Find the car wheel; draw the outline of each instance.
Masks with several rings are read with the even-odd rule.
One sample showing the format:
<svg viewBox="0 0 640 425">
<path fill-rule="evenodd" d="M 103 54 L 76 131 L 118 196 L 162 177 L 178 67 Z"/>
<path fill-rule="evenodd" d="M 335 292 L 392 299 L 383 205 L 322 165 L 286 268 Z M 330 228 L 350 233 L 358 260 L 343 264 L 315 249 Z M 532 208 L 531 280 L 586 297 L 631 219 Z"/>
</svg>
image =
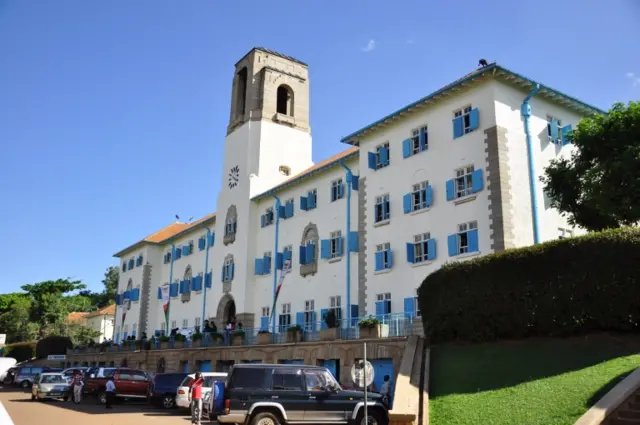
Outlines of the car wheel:
<svg viewBox="0 0 640 425">
<path fill-rule="evenodd" d="M 280 422 L 277 416 L 270 412 L 262 412 L 257 414 L 253 417 L 251 421 L 251 425 L 280 425 Z"/>
<path fill-rule="evenodd" d="M 171 409 L 175 407 L 175 396 L 171 395 L 164 395 L 162 399 L 162 406 L 166 409 Z"/>
<path fill-rule="evenodd" d="M 385 415 L 383 413 L 380 409 L 368 409 L 368 419 L 369 420 L 365 421 L 364 414 L 364 410 L 365 409 L 361 408 L 356 421 L 356 425 L 387 425 L 388 421 L 385 419 Z"/>
<path fill-rule="evenodd" d="M 66 402 L 70 399 L 68 398 L 70 397 L 66 396 L 64 398 L 63 396 L 63 401 Z"/>
<path fill-rule="evenodd" d="M 23 388 L 29 388 L 30 386 L 30 382 L 27 380 L 25 380 L 21 382 L 20 386 Z"/>
<path fill-rule="evenodd" d="M 98 395 L 98 400 L 100 404 L 106 404 L 106 398 L 107 396 L 105 391 L 101 391 Z"/>
</svg>

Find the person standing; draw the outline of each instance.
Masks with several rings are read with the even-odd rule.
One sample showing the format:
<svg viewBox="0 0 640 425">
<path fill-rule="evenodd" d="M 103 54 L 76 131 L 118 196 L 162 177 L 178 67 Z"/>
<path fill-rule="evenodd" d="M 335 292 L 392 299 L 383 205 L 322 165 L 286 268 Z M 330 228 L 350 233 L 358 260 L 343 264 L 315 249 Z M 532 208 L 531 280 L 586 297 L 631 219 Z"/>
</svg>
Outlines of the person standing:
<svg viewBox="0 0 640 425">
<path fill-rule="evenodd" d="M 391 388 L 390 377 L 389 375 L 385 375 L 383 379 L 383 384 L 380 393 L 382 397 L 382 402 L 388 407 L 390 407 L 390 396 Z"/>
<path fill-rule="evenodd" d="M 112 404 L 115 396 L 116 389 L 115 385 L 113 381 L 113 377 L 109 377 L 107 382 L 106 385 L 106 399 L 105 406 L 108 410 L 112 408 Z"/>
<path fill-rule="evenodd" d="M 191 382 L 189 392 L 189 396 L 191 411 L 191 420 L 193 425 L 200 425 L 202 406 L 202 388 L 204 380 L 201 373 L 197 372 L 195 375 L 195 379 Z"/>
<path fill-rule="evenodd" d="M 73 398 L 73 403 L 78 404 L 81 403 L 83 386 L 84 386 L 83 377 L 80 371 L 76 370 L 74 373 L 72 380 Z"/>
</svg>

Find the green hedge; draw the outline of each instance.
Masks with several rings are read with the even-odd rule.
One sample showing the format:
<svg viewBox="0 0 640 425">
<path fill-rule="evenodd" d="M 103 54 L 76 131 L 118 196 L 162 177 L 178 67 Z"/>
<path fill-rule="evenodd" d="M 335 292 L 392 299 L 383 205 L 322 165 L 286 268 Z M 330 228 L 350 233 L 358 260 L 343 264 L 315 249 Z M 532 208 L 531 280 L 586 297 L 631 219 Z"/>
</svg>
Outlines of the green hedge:
<svg viewBox="0 0 640 425">
<path fill-rule="evenodd" d="M 36 356 L 38 359 L 42 359 L 46 358 L 50 355 L 59 355 L 66 354 L 67 349 L 73 349 L 73 343 L 69 337 L 61 336 L 48 336 L 38 341 L 36 347 Z"/>
<path fill-rule="evenodd" d="M 419 289 L 419 301 L 426 334 L 432 343 L 456 340 L 465 341 L 484 341 L 530 337 L 567 336 L 601 331 L 640 332 L 640 230 L 627 228 L 589 234 L 585 236 L 554 241 L 534 246 L 509 250 L 467 261 L 449 263 L 427 277 Z"/>
<path fill-rule="evenodd" d="M 6 345 L 4 348 L 4 356 L 16 359 L 17 362 L 20 362 L 32 359 L 35 355 L 36 343 L 32 341 L 30 342 L 20 342 Z"/>
</svg>

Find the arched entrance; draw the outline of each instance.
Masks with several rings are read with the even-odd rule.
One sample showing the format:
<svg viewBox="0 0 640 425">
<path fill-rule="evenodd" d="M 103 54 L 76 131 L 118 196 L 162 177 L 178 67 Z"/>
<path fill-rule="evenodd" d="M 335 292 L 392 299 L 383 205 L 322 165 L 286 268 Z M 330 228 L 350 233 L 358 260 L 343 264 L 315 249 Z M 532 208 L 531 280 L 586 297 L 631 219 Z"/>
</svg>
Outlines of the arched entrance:
<svg viewBox="0 0 640 425">
<path fill-rule="evenodd" d="M 235 318 L 236 314 L 236 307 L 235 302 L 233 298 L 230 294 L 225 294 L 220 301 L 217 309 L 217 313 L 216 318 L 220 321 L 220 325 L 224 328 L 228 322 Z"/>
</svg>

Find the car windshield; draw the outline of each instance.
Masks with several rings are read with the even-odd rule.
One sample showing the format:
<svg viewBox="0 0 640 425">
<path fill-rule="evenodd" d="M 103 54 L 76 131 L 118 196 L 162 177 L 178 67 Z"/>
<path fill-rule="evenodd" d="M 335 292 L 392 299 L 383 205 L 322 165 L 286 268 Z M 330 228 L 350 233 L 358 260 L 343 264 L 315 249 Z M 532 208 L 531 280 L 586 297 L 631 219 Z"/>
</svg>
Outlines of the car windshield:
<svg viewBox="0 0 640 425">
<path fill-rule="evenodd" d="M 330 372 L 325 370 L 306 370 L 302 373 L 304 373 L 306 383 L 308 391 L 316 390 L 333 388 L 336 390 L 342 390 L 339 384 Z"/>
<path fill-rule="evenodd" d="M 40 380 L 40 384 L 47 384 L 62 383 L 66 383 L 66 381 L 62 375 L 43 375 Z"/>
</svg>

